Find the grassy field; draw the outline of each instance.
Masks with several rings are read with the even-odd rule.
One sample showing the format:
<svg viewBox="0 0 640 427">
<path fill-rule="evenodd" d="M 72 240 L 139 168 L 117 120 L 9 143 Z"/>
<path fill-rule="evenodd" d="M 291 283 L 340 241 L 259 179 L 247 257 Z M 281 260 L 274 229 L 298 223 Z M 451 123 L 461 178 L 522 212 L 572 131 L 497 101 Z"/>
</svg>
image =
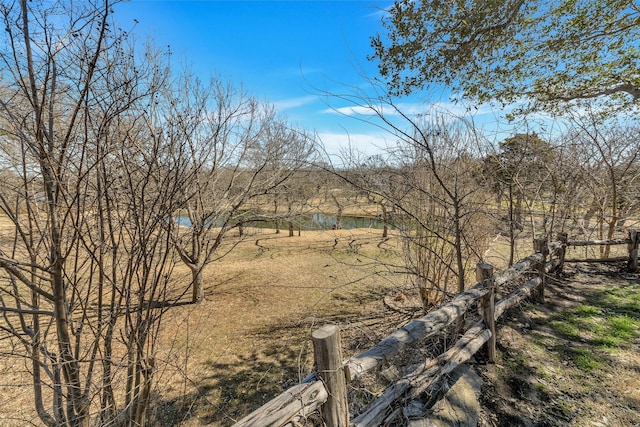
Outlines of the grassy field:
<svg viewBox="0 0 640 427">
<path fill-rule="evenodd" d="M 169 310 L 164 317 L 157 358 L 156 387 L 153 393 L 154 425 L 227 425 L 261 405 L 311 372 L 312 364 L 310 332 L 324 322 L 338 322 L 348 326 L 345 335 L 345 354 L 355 353 L 370 346 L 396 326 L 393 316 L 387 318 L 381 297 L 403 290 L 409 294 L 403 281 L 396 283 L 372 260 L 376 259 L 398 264 L 399 246 L 394 238 L 382 239 L 381 230 L 346 230 L 302 232 L 301 236 L 288 237 L 286 232 L 275 234 L 273 230 L 247 229 L 248 236 L 227 256 L 208 266 L 205 272 L 205 301 L 198 305 L 180 305 Z M 33 407 L 27 360 L 0 357 L 0 426 L 40 425 Z M 179 264 L 175 272 L 175 294 L 184 293 L 191 275 L 187 268 Z"/>
</svg>

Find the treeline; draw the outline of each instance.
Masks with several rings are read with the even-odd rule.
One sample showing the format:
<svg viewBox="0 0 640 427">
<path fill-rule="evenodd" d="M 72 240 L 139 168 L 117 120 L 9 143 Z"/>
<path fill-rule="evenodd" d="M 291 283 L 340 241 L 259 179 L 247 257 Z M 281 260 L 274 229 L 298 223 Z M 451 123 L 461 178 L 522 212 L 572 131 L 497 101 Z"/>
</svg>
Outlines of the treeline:
<svg viewBox="0 0 640 427">
<path fill-rule="evenodd" d="M 364 194 L 368 201 L 379 206 L 378 214 L 394 227 L 404 243 L 404 264 L 391 269 L 396 273 L 403 271 L 420 291 L 425 310 L 437 305 L 445 298 L 466 289 L 466 274 L 484 258 L 491 243 L 499 233 L 509 241 L 506 266 L 513 264 L 519 239 L 539 237 L 555 238 L 560 232 L 592 239 L 609 239 L 637 223 L 640 205 L 640 126 L 629 120 L 603 120 L 594 114 L 564 117 L 564 131 L 543 136 L 535 133 L 517 133 L 498 142 L 490 141 L 468 119 L 454 119 L 437 112 L 416 120 L 405 116 L 401 125 L 393 115 L 386 116 L 380 108 L 371 109 L 397 139 L 394 146 L 373 156 L 350 154 L 351 162 L 337 172 L 355 193 Z M 603 246 L 599 255 L 609 257 L 609 247 Z"/>
</svg>

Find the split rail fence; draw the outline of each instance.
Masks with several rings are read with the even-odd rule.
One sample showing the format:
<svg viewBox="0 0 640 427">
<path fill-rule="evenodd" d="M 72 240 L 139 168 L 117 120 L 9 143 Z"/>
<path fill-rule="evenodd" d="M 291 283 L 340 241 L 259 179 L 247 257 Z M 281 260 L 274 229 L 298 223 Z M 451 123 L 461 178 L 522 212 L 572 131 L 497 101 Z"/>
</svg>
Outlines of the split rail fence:
<svg viewBox="0 0 640 427">
<path fill-rule="evenodd" d="M 450 302 L 420 318 L 415 319 L 386 337 L 375 346 L 343 362 L 338 325 L 324 325 L 312 333 L 316 371 L 301 383 L 290 388 L 236 423 L 234 427 L 250 427 L 295 425 L 318 409 L 327 427 L 354 427 L 377 426 L 394 417 L 402 404 L 416 398 L 483 348 L 490 363 L 495 361 L 496 335 L 496 321 L 509 309 L 530 296 L 538 303 L 544 303 L 545 279 L 549 273 L 561 273 L 566 262 L 617 262 L 626 261 L 629 269 L 635 272 L 638 268 L 638 230 L 630 230 L 627 238 L 610 240 L 569 241 L 565 233 L 558 234 L 558 241 L 549 243 L 544 239 L 534 239 L 534 253 L 516 263 L 499 276 L 494 276 L 492 265 L 478 263 L 476 274 L 477 284 L 454 297 Z M 362 412 L 353 418 L 348 417 L 347 383 L 379 368 L 407 348 L 421 343 L 444 330 L 477 307 L 481 318 L 470 326 L 454 345 L 438 356 L 421 364 L 418 368 L 396 381 L 386 389 Z M 565 259 L 567 247 L 591 246 L 593 245 L 627 245 L 629 256 L 606 259 Z M 496 302 L 496 290 L 514 283 L 521 283 L 514 291 Z"/>
</svg>

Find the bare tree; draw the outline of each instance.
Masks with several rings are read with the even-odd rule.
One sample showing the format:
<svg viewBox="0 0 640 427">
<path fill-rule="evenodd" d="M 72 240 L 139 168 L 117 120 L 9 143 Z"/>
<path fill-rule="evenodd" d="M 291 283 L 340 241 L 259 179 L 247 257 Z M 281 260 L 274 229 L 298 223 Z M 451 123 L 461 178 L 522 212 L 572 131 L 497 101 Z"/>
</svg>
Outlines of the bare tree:
<svg viewBox="0 0 640 427">
<path fill-rule="evenodd" d="M 484 160 L 484 171 L 498 199 L 498 209 L 501 209 L 502 200 L 506 199 L 508 232 L 510 247 L 508 266 L 514 264 L 516 244 L 519 235 L 526 227 L 524 214 L 528 212 L 529 231 L 532 235 L 536 235 L 537 225 L 537 217 L 545 216 L 545 210 L 539 208 L 545 206 L 545 198 L 552 193 L 549 189 L 554 171 L 549 167 L 554 158 L 554 149 L 548 142 L 543 140 L 536 134 L 517 134 L 502 141 L 498 144 L 499 152 L 486 156 Z"/>
<path fill-rule="evenodd" d="M 485 196 L 478 179 L 481 168 L 479 150 L 481 139 L 470 123 L 439 111 L 429 111 L 411 118 L 389 98 L 381 95 L 376 98 L 356 89 L 351 95 L 333 96 L 341 101 L 358 107 L 357 111 L 366 111 L 361 119 L 389 133 L 398 142 L 384 153 L 388 167 L 385 179 L 366 182 L 340 170 L 335 172 L 372 197 L 387 201 L 397 212 L 394 218 L 405 243 L 406 272 L 419 289 L 425 311 L 436 305 L 446 296 L 452 293 L 450 283 L 455 283 L 454 292 L 465 290 L 467 266 L 480 258 L 487 238 L 486 219 L 482 208 Z M 361 155 L 350 153 L 348 159 L 362 159 Z M 358 168 L 358 164 L 350 164 L 351 168 Z"/>
<path fill-rule="evenodd" d="M 407 189 L 410 194 L 395 204 L 409 217 L 409 223 L 401 228 L 414 231 L 405 234 L 406 256 L 419 288 L 425 310 L 438 303 L 451 292 L 451 282 L 455 283 L 454 292 L 464 292 L 467 267 L 480 260 L 487 237 L 487 221 L 483 207 L 486 196 L 478 179 L 480 168 L 478 152 L 479 143 L 478 138 L 464 122 L 451 122 L 438 113 L 432 116 L 426 116 L 423 124 L 416 123 L 413 137 L 407 141 L 407 149 L 400 151 L 404 159 L 404 168 L 407 172 Z"/>
<path fill-rule="evenodd" d="M 0 86 L 1 169 L 12 179 L 0 181 L 0 209 L 12 235 L 0 240 L 0 334 L 4 352 L 30 362 L 35 408 L 43 424 L 51 426 L 86 426 L 92 424 L 144 425 L 147 418 L 155 361 L 156 340 L 167 301 L 174 256 L 168 219 L 177 209 L 190 173 L 177 154 L 184 149 L 170 144 L 155 119 L 160 91 L 168 76 L 160 53 L 147 48 L 140 62 L 125 33 L 114 28 L 110 2 L 31 4 L 25 0 L 0 6 L 6 33 L 0 55 L 3 71 Z"/>
<path fill-rule="evenodd" d="M 379 212 L 377 215 L 382 222 L 382 238 L 385 239 L 389 237 L 389 229 L 392 225 L 395 208 L 393 200 L 385 197 L 382 191 L 373 192 L 367 189 L 385 189 L 384 193 L 394 194 L 402 188 L 391 188 L 399 180 L 393 179 L 398 170 L 390 165 L 383 155 L 377 154 L 360 156 L 352 151 L 350 159 L 352 166 L 345 172 L 348 179 L 358 191 L 355 191 L 354 198 L 357 204 L 358 196 L 363 196 L 368 203 L 376 206 Z"/>
<path fill-rule="evenodd" d="M 236 240 L 225 246 L 225 237 L 229 231 L 255 221 L 264 221 L 269 216 L 264 208 L 301 167 L 309 162 L 314 149 L 313 139 L 303 132 L 291 128 L 282 120 L 277 118 L 273 109 L 258 102 L 220 79 L 212 79 L 208 86 L 188 77 L 169 95 L 171 107 L 165 120 L 169 124 L 168 139 L 182 141 L 187 145 L 186 162 L 196 175 L 184 193 L 184 209 L 182 219 L 189 226 L 175 227 L 174 241 L 181 259 L 192 272 L 192 301 L 196 303 L 204 299 L 203 269 L 212 262 L 225 256 L 240 240 Z M 175 225 L 180 225 L 180 218 L 172 217 Z"/>
<path fill-rule="evenodd" d="M 627 220 L 638 212 L 640 205 L 638 201 L 638 185 L 640 181 L 640 145 L 639 141 L 640 129 L 632 123 L 622 123 L 610 120 L 603 123 L 593 112 L 584 116 L 575 116 L 572 120 L 575 127 L 567 137 L 576 145 L 576 158 L 584 175 L 587 192 L 583 194 L 589 208 L 584 213 L 584 228 L 590 228 L 590 222 L 594 216 L 599 239 L 611 239 Z M 601 247 L 601 257 L 608 258 L 610 251 L 610 246 Z"/>
<path fill-rule="evenodd" d="M 315 193 L 315 183 L 312 179 L 314 171 L 310 168 L 304 168 L 298 170 L 281 185 L 274 200 L 283 199 L 279 203 L 284 203 L 286 207 L 286 212 L 279 213 L 274 212 L 273 220 L 277 223 L 283 220 L 288 224 L 288 236 L 293 238 L 297 224 L 299 235 L 302 226 L 305 221 L 305 215 L 310 208 L 310 201 Z"/>
</svg>

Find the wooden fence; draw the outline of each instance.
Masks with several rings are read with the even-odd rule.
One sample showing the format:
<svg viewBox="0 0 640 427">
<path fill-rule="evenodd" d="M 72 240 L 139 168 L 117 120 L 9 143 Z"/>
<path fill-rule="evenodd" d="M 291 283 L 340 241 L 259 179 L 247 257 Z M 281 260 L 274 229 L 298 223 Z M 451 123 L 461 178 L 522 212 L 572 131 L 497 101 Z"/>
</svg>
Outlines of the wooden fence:
<svg viewBox="0 0 640 427">
<path fill-rule="evenodd" d="M 566 262 L 613 262 L 612 259 L 574 259 L 566 258 L 567 247 L 595 245 L 628 245 L 628 257 L 613 258 L 617 262 L 626 261 L 630 270 L 636 272 L 638 267 L 638 230 L 631 230 L 625 239 L 594 241 L 569 241 L 565 233 L 560 234 L 557 241 L 550 243 L 545 239 L 534 239 L 534 254 L 522 259 L 496 278 L 493 273 L 493 266 L 481 263 L 477 265 L 476 278 L 478 283 L 438 309 L 410 322 L 386 337 L 375 346 L 343 362 L 338 325 L 325 325 L 312 333 L 316 372 L 237 422 L 233 427 L 293 426 L 318 409 L 327 427 L 354 427 L 377 426 L 394 417 L 394 408 L 417 397 L 484 347 L 488 361 L 493 362 L 495 358 L 495 322 L 509 309 L 530 296 L 538 303 L 544 303 L 545 278 L 548 273 L 561 273 Z M 378 369 L 405 349 L 441 332 L 476 308 L 481 318 L 470 325 L 459 340 L 442 354 L 422 364 L 412 372 L 399 379 L 386 389 L 361 413 L 354 418 L 349 419 L 346 383 Z M 496 290 L 515 283 L 520 283 L 510 294 L 495 302 Z"/>
</svg>

